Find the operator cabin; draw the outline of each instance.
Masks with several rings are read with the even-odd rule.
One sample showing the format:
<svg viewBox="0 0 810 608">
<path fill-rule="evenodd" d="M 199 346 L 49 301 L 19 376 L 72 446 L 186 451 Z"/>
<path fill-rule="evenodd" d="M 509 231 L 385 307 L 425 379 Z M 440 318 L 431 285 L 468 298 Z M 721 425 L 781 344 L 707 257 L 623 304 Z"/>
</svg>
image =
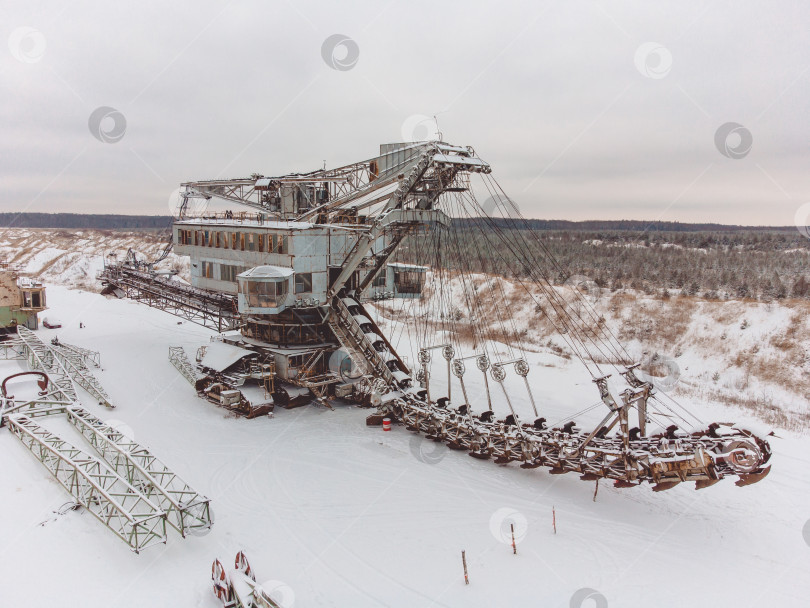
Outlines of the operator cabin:
<svg viewBox="0 0 810 608">
<path fill-rule="evenodd" d="M 177 221 L 174 225 L 174 247 L 177 254 L 190 256 L 191 285 L 202 289 L 237 294 L 241 283 L 240 309 L 261 308 L 265 313 L 276 314 L 291 306 L 318 306 L 326 303 L 329 284 L 341 273 L 341 265 L 353 247 L 358 233 L 351 225 L 324 225 L 305 222 L 264 220 L 253 214 L 228 214 L 228 217 L 200 218 Z M 366 294 L 372 298 L 397 297 L 419 297 L 425 282 L 426 267 L 399 263 L 390 263 L 381 270 Z M 361 266 L 345 284 L 348 289 L 354 289 L 369 271 Z M 383 250 L 387 244 L 384 234 L 375 243 L 370 254 Z"/>
</svg>

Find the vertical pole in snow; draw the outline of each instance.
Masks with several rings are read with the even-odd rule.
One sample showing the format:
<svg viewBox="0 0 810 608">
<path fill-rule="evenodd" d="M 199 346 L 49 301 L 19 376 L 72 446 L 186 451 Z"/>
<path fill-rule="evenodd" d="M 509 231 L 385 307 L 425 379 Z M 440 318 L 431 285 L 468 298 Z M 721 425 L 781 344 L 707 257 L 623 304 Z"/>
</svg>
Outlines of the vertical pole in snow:
<svg viewBox="0 0 810 608">
<path fill-rule="evenodd" d="M 448 397 L 448 401 L 451 401 L 451 360 L 447 358 L 447 375 Z"/>
<path fill-rule="evenodd" d="M 464 572 L 465 584 L 468 585 L 469 583 L 467 567 L 466 558 L 466 554 L 465 550 L 462 550 L 462 559 Z"/>
<path fill-rule="evenodd" d="M 490 391 L 487 377 L 486 370 L 483 371 L 484 376 L 486 393 L 487 397 L 488 405 L 488 409 L 489 411 L 493 411 Z"/>
<path fill-rule="evenodd" d="M 514 528 L 514 523 L 509 524 L 511 528 L 512 546 L 513 550 L 513 554 L 516 554 L 516 546 Z"/>
<path fill-rule="evenodd" d="M 553 521 L 553 527 L 554 533 L 555 535 L 557 531 L 556 526 L 556 512 L 554 507 L 554 505 L 552 509 Z"/>
<path fill-rule="evenodd" d="M 593 496 L 593 500 L 595 503 L 597 496 L 599 483 L 599 479 L 597 479 L 596 482 L 595 487 L 595 491 Z"/>
</svg>

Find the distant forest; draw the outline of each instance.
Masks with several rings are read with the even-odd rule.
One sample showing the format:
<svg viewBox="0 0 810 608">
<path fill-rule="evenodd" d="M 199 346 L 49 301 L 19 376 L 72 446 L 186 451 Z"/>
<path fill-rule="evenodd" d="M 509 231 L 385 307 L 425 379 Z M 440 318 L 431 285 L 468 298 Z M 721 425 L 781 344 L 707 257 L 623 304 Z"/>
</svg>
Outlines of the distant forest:
<svg viewBox="0 0 810 608">
<path fill-rule="evenodd" d="M 167 229 L 173 219 L 169 216 L 117 215 L 111 214 L 39 213 L 0 213 L 0 227 L 7 228 L 54 228 L 77 229 L 132 229 L 155 230 Z"/>
<path fill-rule="evenodd" d="M 688 229 L 689 224 L 658 225 L 653 229 L 643 222 L 585 222 L 589 225 L 613 225 L 613 228 L 587 229 L 581 228 L 553 229 L 534 226 L 535 220 L 528 220 L 533 230 L 508 229 L 488 221 L 471 220 L 455 223 L 447 240 L 445 236 L 443 252 L 438 254 L 433 234 L 410 237 L 397 254 L 398 261 L 436 266 L 437 262 L 451 269 L 490 273 L 515 279 L 526 279 L 534 269 L 539 269 L 552 283 L 561 285 L 574 275 L 583 275 L 609 291 L 632 289 L 666 298 L 677 294 L 697 296 L 707 299 L 753 299 L 765 301 L 790 297 L 810 299 L 810 241 L 795 228 L 760 228 L 719 226 L 711 229 Z M 517 232 L 522 232 L 529 246 L 525 255 L 510 244 L 518 241 Z M 540 242 L 556 261 L 557 265 L 550 264 L 544 256 Z M 537 220 L 537 224 L 558 224 Z"/>
</svg>

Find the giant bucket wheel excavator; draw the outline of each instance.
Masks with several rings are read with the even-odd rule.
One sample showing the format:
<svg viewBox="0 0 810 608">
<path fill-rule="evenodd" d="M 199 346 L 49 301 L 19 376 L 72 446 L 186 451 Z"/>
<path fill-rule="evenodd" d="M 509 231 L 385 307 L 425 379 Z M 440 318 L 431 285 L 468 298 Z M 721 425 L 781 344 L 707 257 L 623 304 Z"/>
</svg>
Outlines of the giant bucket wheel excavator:
<svg viewBox="0 0 810 608">
<path fill-rule="evenodd" d="M 769 471 L 770 447 L 764 438 L 727 422 L 704 425 L 675 400 L 641 378 L 634 362 L 581 291 L 555 289 L 551 279 L 566 274 L 491 175 L 491 167 L 471 149 L 437 141 L 383 145 L 375 158 L 336 169 L 278 176 L 182 183 L 171 241 L 158 261 L 144 262 L 130 252 L 126 260 L 109 262 L 100 276 L 107 292 L 137 300 L 217 330 L 218 334 L 191 362 L 182 349 L 171 348 L 170 359 L 202 396 L 249 417 L 305 402 L 323 403 L 335 396 L 376 408 L 370 423 L 389 417 L 415 432 L 476 457 L 528 468 L 546 467 L 554 474 L 577 472 L 583 480 L 613 479 L 616 487 L 632 487 L 648 481 L 658 492 L 692 480 L 700 490 L 732 475 L 740 487 L 761 480 Z M 485 254 L 512 268 L 513 284 L 537 303 L 533 314 L 543 315 L 591 376 L 598 402 L 557 425 L 547 425 L 543 403 L 536 401 L 520 332 L 515 331 L 507 295 L 499 280 L 480 282 Z M 401 298 L 403 321 L 386 335 L 366 308 L 369 299 Z M 191 285 L 153 269 L 170 251 L 190 257 Z M 405 331 L 418 352 L 412 369 L 392 345 L 395 331 Z M 472 373 L 483 377 L 487 403 L 476 411 L 467 395 Z M 591 430 L 579 429 L 573 419 L 596 407 L 604 408 L 604 419 Z M 431 360 L 447 363 L 447 381 L 440 392 L 431 377 Z M 427 277 L 433 292 L 428 312 L 410 301 L 424 286 Z M 237 203 L 243 211 L 211 212 L 210 199 Z M 396 262 L 395 253 L 407 242 L 409 263 Z M 486 193 L 487 203 L 480 203 L 475 192 Z"/>
</svg>

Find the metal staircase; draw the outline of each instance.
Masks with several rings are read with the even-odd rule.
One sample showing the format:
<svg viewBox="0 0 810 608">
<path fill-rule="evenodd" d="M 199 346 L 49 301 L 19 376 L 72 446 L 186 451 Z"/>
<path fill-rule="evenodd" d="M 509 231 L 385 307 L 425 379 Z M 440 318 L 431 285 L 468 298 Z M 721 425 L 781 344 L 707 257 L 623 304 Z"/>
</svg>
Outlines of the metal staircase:
<svg viewBox="0 0 810 608">
<path fill-rule="evenodd" d="M 364 363 L 369 366 L 374 375 L 383 379 L 391 389 L 398 390 L 407 386 L 410 373 L 407 367 L 384 336 L 378 326 L 373 322 L 359 302 L 353 298 L 341 298 L 336 296 L 331 299 L 331 307 L 332 313 L 329 317 L 329 324 L 342 346 L 350 352 L 355 363 Z M 393 354 L 396 370 L 392 370 L 386 363 L 386 353 Z M 382 353 L 374 347 L 374 342 L 381 342 L 386 347 Z M 364 331 L 360 323 L 371 326 L 371 332 Z M 355 308 L 357 312 L 353 314 L 348 306 Z"/>
</svg>

